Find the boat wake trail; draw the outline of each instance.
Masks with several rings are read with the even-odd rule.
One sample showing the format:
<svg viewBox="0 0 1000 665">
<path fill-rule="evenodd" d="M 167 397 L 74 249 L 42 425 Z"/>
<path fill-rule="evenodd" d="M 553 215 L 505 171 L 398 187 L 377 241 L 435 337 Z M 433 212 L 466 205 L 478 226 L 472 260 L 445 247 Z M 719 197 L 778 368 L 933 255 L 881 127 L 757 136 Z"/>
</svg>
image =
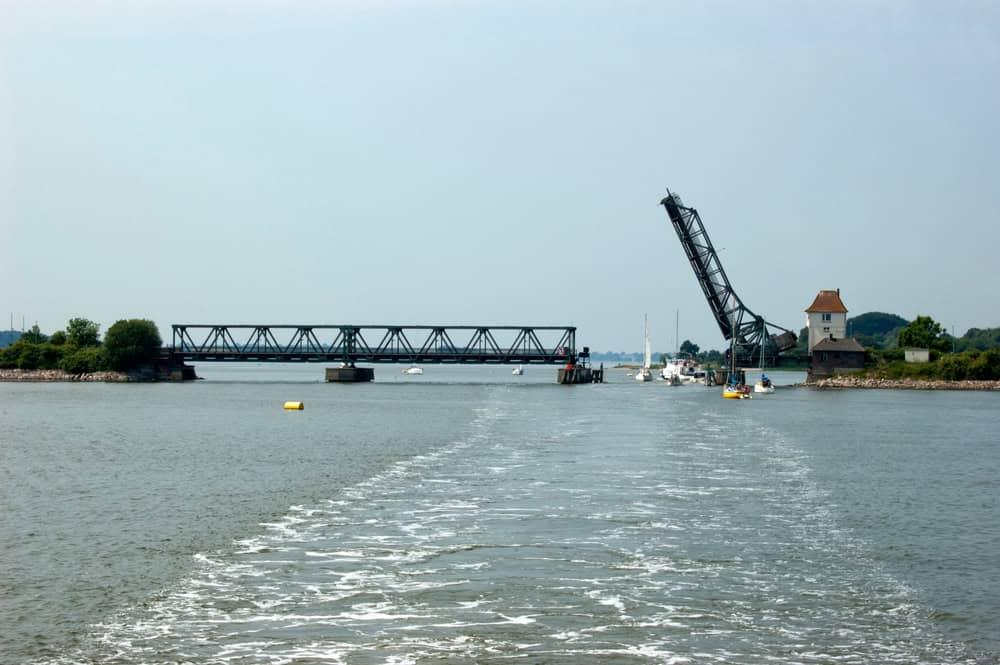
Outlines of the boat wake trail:
<svg viewBox="0 0 1000 665">
<path fill-rule="evenodd" d="M 812 476 L 809 457 L 793 442 L 748 418 L 723 426 L 713 410 L 679 413 L 672 428 L 663 428 L 660 410 L 594 405 L 581 410 L 535 399 L 533 391 L 498 387 L 463 434 L 429 453 L 404 460 L 316 505 L 299 505 L 226 550 L 199 555 L 196 572 L 143 607 L 133 607 L 94 628 L 93 650 L 77 659 L 105 662 L 323 663 L 522 662 L 571 663 L 862 663 L 963 662 L 963 655 L 930 633 L 908 588 L 883 571 L 860 540 L 839 525 L 836 508 Z"/>
</svg>

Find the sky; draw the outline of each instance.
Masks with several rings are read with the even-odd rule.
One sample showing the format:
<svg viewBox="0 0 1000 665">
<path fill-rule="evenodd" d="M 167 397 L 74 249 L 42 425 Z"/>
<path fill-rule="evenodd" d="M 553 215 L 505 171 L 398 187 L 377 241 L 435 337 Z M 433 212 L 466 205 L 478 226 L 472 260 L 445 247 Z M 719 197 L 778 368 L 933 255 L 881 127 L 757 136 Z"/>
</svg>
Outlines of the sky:
<svg viewBox="0 0 1000 665">
<path fill-rule="evenodd" d="M 871 311 L 931 316 L 951 331 L 1000 326 L 996 281 L 1000 231 L 1000 5 L 990 2 L 638 2 L 478 0 L 345 0 L 340 2 L 195 0 L 0 0 L 0 328 L 37 325 L 51 333 L 79 315 L 107 327 L 120 318 L 148 318 L 169 338 L 171 324 L 372 324 L 575 325 L 578 343 L 596 351 L 641 349 L 644 314 L 657 352 L 689 339 L 704 349 L 726 346 L 660 201 L 669 189 L 697 208 L 735 291 L 751 311 L 797 332 L 817 291 L 838 288 L 851 316 Z"/>
</svg>

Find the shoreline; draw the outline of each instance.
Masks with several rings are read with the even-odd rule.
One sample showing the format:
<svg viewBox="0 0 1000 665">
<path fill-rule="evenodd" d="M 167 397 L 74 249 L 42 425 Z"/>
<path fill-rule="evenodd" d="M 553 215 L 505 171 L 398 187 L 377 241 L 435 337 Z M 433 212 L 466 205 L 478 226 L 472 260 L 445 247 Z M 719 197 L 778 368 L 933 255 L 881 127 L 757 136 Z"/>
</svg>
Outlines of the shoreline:
<svg viewBox="0 0 1000 665">
<path fill-rule="evenodd" d="M 822 379 L 805 385 L 816 388 L 825 389 L 891 389 L 916 390 L 1000 391 L 1000 381 L 982 380 L 964 380 L 960 381 L 937 379 L 892 379 L 865 377 L 842 376 Z"/>
<path fill-rule="evenodd" d="M 63 370 L 49 369 L 24 370 L 20 369 L 0 369 L 0 382 L 97 382 L 120 383 L 148 381 L 137 376 L 133 376 L 126 372 L 112 371 L 103 371 L 79 374 L 70 374 Z"/>
</svg>

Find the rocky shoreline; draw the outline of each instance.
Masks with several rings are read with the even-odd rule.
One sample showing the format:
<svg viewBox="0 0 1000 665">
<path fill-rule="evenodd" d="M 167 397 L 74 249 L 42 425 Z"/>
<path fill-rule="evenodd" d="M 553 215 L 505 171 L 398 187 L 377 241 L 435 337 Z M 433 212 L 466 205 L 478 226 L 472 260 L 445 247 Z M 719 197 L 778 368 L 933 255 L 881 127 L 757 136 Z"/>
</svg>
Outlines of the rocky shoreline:
<svg viewBox="0 0 1000 665">
<path fill-rule="evenodd" d="M 125 372 L 111 371 L 106 371 L 78 374 L 71 374 L 61 370 L 48 369 L 44 370 L 0 369 L 0 381 L 7 382 L 105 382 L 120 383 L 140 381 L 148 381 L 149 379 L 131 375 Z"/>
<path fill-rule="evenodd" d="M 930 379 L 925 380 L 911 379 L 891 379 L 867 377 L 843 376 L 839 376 L 819 380 L 808 385 L 817 388 L 848 388 L 871 389 L 939 390 L 966 390 L 987 391 L 1000 390 L 1000 381 L 973 380 L 957 381 Z"/>
</svg>

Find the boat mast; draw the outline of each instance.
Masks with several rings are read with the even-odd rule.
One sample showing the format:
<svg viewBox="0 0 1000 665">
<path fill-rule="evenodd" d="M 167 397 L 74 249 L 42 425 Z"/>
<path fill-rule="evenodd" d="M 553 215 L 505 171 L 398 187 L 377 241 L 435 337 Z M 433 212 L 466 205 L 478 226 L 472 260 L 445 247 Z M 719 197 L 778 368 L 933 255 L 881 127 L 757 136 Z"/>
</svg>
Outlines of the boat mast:
<svg viewBox="0 0 1000 665">
<path fill-rule="evenodd" d="M 766 328 L 762 322 L 762 329 L 763 327 L 761 338 L 762 340 L 760 346 L 761 350 L 760 355 L 760 368 L 763 376 L 765 364 L 765 354 L 764 354 L 767 337 Z"/>
<path fill-rule="evenodd" d="M 675 361 L 679 359 L 679 309 L 675 311 Z"/>
<path fill-rule="evenodd" d="M 647 370 L 651 367 L 651 352 L 648 334 L 648 318 L 647 314 L 644 314 L 644 355 L 643 368 Z"/>
</svg>

